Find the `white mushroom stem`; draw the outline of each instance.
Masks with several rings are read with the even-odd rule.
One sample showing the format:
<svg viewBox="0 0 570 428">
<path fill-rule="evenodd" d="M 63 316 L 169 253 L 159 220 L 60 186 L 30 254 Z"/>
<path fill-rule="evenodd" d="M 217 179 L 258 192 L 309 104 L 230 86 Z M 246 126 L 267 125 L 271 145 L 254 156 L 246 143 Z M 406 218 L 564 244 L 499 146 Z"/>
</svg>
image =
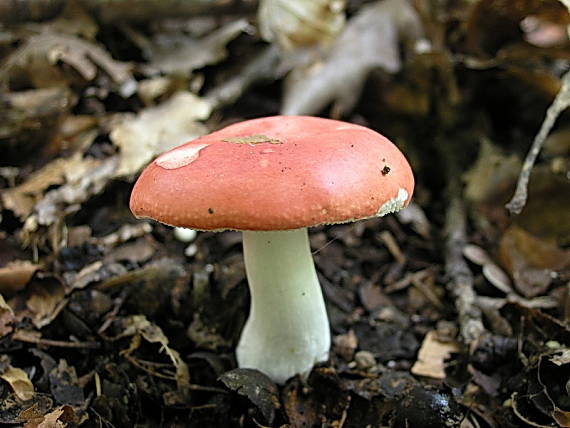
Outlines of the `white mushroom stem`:
<svg viewBox="0 0 570 428">
<path fill-rule="evenodd" d="M 251 296 L 251 309 L 237 348 L 237 359 L 239 367 L 257 369 L 265 373 L 277 383 L 281 384 L 294 375 L 307 376 L 315 364 L 327 360 L 330 347 L 330 333 L 328 319 L 322 293 L 315 269 L 309 244 L 307 228 L 288 231 L 257 232 L 249 231 L 243 232 L 243 241 L 245 264 Z"/>
</svg>

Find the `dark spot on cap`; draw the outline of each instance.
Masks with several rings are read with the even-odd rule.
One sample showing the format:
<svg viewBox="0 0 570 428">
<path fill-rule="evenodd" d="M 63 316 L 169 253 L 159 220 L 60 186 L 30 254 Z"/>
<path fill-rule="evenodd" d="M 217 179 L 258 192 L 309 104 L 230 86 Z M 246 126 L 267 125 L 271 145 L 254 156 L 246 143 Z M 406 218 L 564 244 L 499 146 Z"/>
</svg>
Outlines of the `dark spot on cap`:
<svg viewBox="0 0 570 428">
<path fill-rule="evenodd" d="M 209 214 L 213 214 L 214 212 L 215 211 L 211 208 L 208 208 L 208 212 Z"/>
<path fill-rule="evenodd" d="M 391 170 L 390 167 L 386 166 L 384 166 L 384 167 L 381 171 L 382 175 L 387 175 L 390 171 Z"/>
</svg>

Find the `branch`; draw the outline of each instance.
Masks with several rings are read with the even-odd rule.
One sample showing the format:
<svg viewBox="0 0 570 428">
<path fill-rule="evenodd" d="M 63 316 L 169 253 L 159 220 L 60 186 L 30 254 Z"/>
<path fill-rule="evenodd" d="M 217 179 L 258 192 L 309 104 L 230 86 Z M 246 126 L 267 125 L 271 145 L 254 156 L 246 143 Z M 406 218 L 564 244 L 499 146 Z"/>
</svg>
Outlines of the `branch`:
<svg viewBox="0 0 570 428">
<path fill-rule="evenodd" d="M 470 344 L 479 338 L 485 331 L 482 321 L 482 314 L 476 303 L 477 296 L 473 289 L 473 276 L 463 256 L 463 249 L 467 243 L 466 232 L 466 213 L 464 205 L 459 194 L 450 194 L 450 200 L 446 214 L 445 225 L 446 240 L 445 245 L 445 267 L 446 273 L 449 278 L 447 285 L 448 290 L 455 300 L 455 305 L 458 313 L 461 335 L 466 344 Z"/>
<path fill-rule="evenodd" d="M 540 152 L 544 142 L 553 126 L 557 118 L 564 110 L 570 106 L 570 72 L 567 72 L 562 79 L 562 86 L 555 99 L 546 112 L 546 116 L 538 133 L 535 137 L 530 149 L 526 157 L 519 176 L 515 192 L 512 198 L 505 206 L 508 210 L 510 214 L 520 214 L 526 203 L 528 196 L 528 185 L 531 172 L 535 162 Z"/>
</svg>

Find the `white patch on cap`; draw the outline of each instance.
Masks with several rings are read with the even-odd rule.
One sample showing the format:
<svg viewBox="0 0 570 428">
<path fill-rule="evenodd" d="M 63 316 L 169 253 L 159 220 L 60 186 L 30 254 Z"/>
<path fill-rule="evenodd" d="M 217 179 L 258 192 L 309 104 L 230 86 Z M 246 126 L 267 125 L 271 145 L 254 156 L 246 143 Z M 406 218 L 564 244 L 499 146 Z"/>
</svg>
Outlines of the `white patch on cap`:
<svg viewBox="0 0 570 428">
<path fill-rule="evenodd" d="M 383 204 L 378 210 L 376 214 L 379 218 L 390 213 L 396 212 L 403 208 L 405 203 L 408 198 L 408 193 L 404 188 L 400 188 L 396 197 L 392 198 Z"/>
<path fill-rule="evenodd" d="M 172 150 L 162 155 L 155 160 L 155 163 L 159 166 L 166 169 L 174 169 L 186 166 L 198 158 L 200 150 L 208 146 L 208 144 L 197 144 L 193 145 L 189 145 Z"/>
</svg>

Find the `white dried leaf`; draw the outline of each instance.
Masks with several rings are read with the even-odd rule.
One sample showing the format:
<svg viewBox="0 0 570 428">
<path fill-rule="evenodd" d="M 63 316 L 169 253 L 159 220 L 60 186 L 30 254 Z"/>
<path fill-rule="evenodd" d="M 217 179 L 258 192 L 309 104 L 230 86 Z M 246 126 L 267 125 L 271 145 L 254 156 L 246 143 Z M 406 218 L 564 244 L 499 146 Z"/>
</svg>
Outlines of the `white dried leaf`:
<svg viewBox="0 0 570 428">
<path fill-rule="evenodd" d="M 330 103 L 335 102 L 342 112 L 350 111 L 356 102 L 368 74 L 375 69 L 381 69 L 389 73 L 394 73 L 401 69 L 399 42 L 401 37 L 417 38 L 422 33 L 420 20 L 415 11 L 406 1 L 386 0 L 363 6 L 360 10 L 348 23 L 341 35 L 337 38 L 323 62 L 319 60 L 301 69 L 297 68 L 288 78 L 281 113 L 288 115 L 315 115 Z"/>
<path fill-rule="evenodd" d="M 160 35 L 155 38 L 155 43 L 145 43 L 145 56 L 150 60 L 153 67 L 166 73 L 187 73 L 205 66 L 215 64 L 226 58 L 227 54 L 226 45 L 240 34 L 250 29 L 250 25 L 245 18 L 232 22 L 204 37 L 199 39 L 186 35 L 171 36 L 167 35 Z"/>
<path fill-rule="evenodd" d="M 12 210 L 19 218 L 24 219 L 30 215 L 35 204 L 41 199 L 43 192 L 51 186 L 63 184 L 67 182 L 77 180 L 82 177 L 90 170 L 97 166 L 98 162 L 91 158 L 84 159 L 81 153 L 77 153 L 68 158 L 59 158 L 49 163 L 42 168 L 30 175 L 27 180 L 18 186 L 5 190 L 1 195 L 4 206 L 8 209 Z"/>
<path fill-rule="evenodd" d="M 54 223 L 58 219 L 65 215 L 66 208 L 75 204 L 80 204 L 86 201 L 91 197 L 101 192 L 112 177 L 117 167 L 117 157 L 111 157 L 103 161 L 93 160 L 93 162 L 83 176 L 79 177 L 56 189 L 47 192 L 41 201 L 36 204 L 34 208 L 34 215 L 28 218 L 24 229 L 27 229 L 28 222 L 31 225 L 37 222 L 38 225 L 48 226 Z"/>
<path fill-rule="evenodd" d="M 401 223 L 411 225 L 412 229 L 421 236 L 426 239 L 430 239 L 430 234 L 431 226 L 427 217 L 424 211 L 417 203 L 411 202 L 408 206 L 401 210 L 396 213 L 398 218 Z"/>
<path fill-rule="evenodd" d="M 468 260 L 477 265 L 482 266 L 488 263 L 493 263 L 491 258 L 484 249 L 479 246 L 471 244 L 468 244 L 463 247 L 463 256 Z"/>
<path fill-rule="evenodd" d="M 283 48 L 288 49 L 332 41 L 343 28 L 345 21 L 344 9 L 346 0 L 261 0 L 258 9 L 258 15 L 259 29 L 262 36 L 266 41 L 275 42 Z"/>
<path fill-rule="evenodd" d="M 161 153 L 207 133 L 207 129 L 200 121 L 207 119 L 212 111 L 211 104 L 189 92 L 178 92 L 162 104 L 142 110 L 137 116 L 114 126 L 111 132 L 110 137 L 113 143 L 120 148 L 121 154 L 116 176 L 126 176 L 138 172 L 157 155 Z"/>
<path fill-rule="evenodd" d="M 26 69 L 31 62 L 34 66 L 42 62 L 45 67 L 51 67 L 59 61 L 65 62 L 75 69 L 84 79 L 89 81 L 94 79 L 97 73 L 97 68 L 101 68 L 119 85 L 133 80 L 130 70 L 130 65 L 115 60 L 102 48 L 95 44 L 71 35 L 49 32 L 43 32 L 28 39 L 22 46 L 9 56 L 0 70 L 0 80 L 7 79 L 13 70 Z M 41 80 L 41 76 L 31 76 L 35 81 L 37 87 L 56 86 L 48 79 Z"/>
<path fill-rule="evenodd" d="M 498 266 L 494 263 L 490 262 L 483 265 L 482 273 L 485 278 L 494 286 L 501 291 L 509 295 L 510 294 L 515 293 L 511 285 L 511 281 L 507 274 Z"/>
</svg>

